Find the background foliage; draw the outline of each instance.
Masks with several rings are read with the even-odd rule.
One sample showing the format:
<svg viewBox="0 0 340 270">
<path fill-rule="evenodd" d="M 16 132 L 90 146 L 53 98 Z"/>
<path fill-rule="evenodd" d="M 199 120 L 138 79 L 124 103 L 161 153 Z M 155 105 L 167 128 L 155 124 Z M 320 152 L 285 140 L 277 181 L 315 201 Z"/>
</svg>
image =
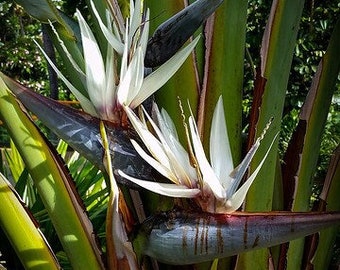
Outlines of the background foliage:
<svg viewBox="0 0 340 270">
<path fill-rule="evenodd" d="M 327 46 L 332 30 L 331 26 L 335 24 L 336 16 L 339 12 L 340 4 L 333 0 L 319 1 L 310 0 L 306 2 L 302 18 L 294 55 L 290 79 L 287 89 L 281 135 L 280 146 L 283 152 L 297 123 L 299 111 L 306 96 L 311 79 L 314 75 L 317 66 Z M 41 39 L 41 24 L 32 18 L 11 2 L 2 0 L 0 4 L 0 59 L 0 67 L 1 71 L 42 93 L 49 95 L 49 82 L 47 78 L 47 64 L 31 39 Z M 272 1 L 262 1 L 248 0 L 247 42 L 247 56 L 244 63 L 245 69 L 243 108 L 244 117 L 243 122 L 244 132 L 247 132 L 247 126 L 250 106 L 252 101 L 252 95 L 255 73 L 260 60 L 260 50 L 259 46 Z M 315 177 L 315 192 L 317 193 L 329 162 L 329 156 L 340 141 L 340 119 L 339 115 L 340 99 L 340 85 L 338 81 L 322 142 L 318 168 Z M 88 6 L 82 1 L 68 1 L 55 1 L 67 15 L 73 15 L 76 7 L 86 14 Z M 48 222 L 38 197 L 31 206 L 40 222 Z M 103 228 L 99 227 L 105 214 L 103 209 L 94 209 L 90 214 L 93 220 L 97 220 L 99 231 Z M 4 130 L 0 126 L 0 146 L 9 146 L 9 141 Z M 62 84 L 59 84 L 59 99 L 70 98 Z M 98 175 L 89 164 L 83 165 L 89 175 Z M 54 243 L 54 249 L 59 250 L 60 246 L 57 239 L 50 239 L 49 243 Z M 17 181 L 28 181 L 29 176 L 23 173 Z M 79 162 L 86 162 L 78 160 L 75 168 L 70 168 L 72 173 L 77 173 L 76 168 Z M 46 231 L 47 238 L 53 237 L 54 233 Z M 91 206 L 91 199 L 87 198 L 85 202 L 87 206 Z M 44 228 L 53 228 L 50 224 Z M 86 198 L 85 189 L 82 195 Z M 62 257 L 62 253 L 57 254 Z"/>
</svg>

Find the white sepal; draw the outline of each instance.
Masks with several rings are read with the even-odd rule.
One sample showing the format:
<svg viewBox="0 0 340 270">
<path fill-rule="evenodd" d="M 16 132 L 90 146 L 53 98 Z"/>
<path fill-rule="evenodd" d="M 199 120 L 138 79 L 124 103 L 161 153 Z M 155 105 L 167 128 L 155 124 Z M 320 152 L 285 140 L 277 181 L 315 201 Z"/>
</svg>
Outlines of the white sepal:
<svg viewBox="0 0 340 270">
<path fill-rule="evenodd" d="M 184 198 L 191 198 L 195 197 L 201 192 L 200 189 L 191 189 L 183 185 L 181 185 L 165 183 L 154 182 L 142 180 L 132 177 L 119 170 L 118 172 L 121 176 L 142 187 L 150 191 L 163 195 L 171 197 Z"/>
</svg>

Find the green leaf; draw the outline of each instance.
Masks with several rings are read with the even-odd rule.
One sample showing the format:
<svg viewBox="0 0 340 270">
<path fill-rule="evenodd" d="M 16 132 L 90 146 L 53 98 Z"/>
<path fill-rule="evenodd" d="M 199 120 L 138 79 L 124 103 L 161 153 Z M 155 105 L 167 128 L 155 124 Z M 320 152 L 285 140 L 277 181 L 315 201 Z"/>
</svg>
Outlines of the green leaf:
<svg viewBox="0 0 340 270">
<path fill-rule="evenodd" d="M 20 155 L 14 144 L 12 140 L 10 142 L 10 149 L 5 150 L 5 155 L 14 181 L 17 182 L 20 176 L 24 169 L 24 165 Z"/>
<path fill-rule="evenodd" d="M 241 160 L 241 141 L 242 97 L 245 41 L 246 33 L 247 7 L 247 1 L 234 1 L 226 0 L 217 10 L 213 18 L 208 20 L 205 30 L 206 45 L 204 75 L 202 93 L 200 99 L 199 114 L 198 118 L 199 128 L 204 127 L 202 134 L 205 149 L 208 149 L 210 126 L 213 109 L 220 95 L 223 95 L 224 108 L 229 140 L 234 163 L 236 166 Z"/>
<path fill-rule="evenodd" d="M 27 269 L 60 269 L 60 266 L 56 258 L 41 232 L 37 228 L 35 220 L 32 220 L 32 216 L 25 207 L 19 196 L 0 172 L 0 202 L 1 200 L 0 209 L 0 226 L 10 241 L 22 264 Z"/>
<path fill-rule="evenodd" d="M 330 163 L 329 170 L 326 177 L 330 179 L 330 184 L 328 192 L 329 193 L 324 195 L 326 196 L 320 195 L 320 199 L 324 199 L 327 204 L 326 211 L 336 211 L 340 210 L 340 202 L 339 198 L 340 188 L 340 181 L 337 179 L 340 179 L 340 147 L 338 146 L 333 155 Z M 320 231 L 318 240 L 318 244 L 317 249 L 313 257 L 311 262 L 315 269 L 326 269 L 330 263 L 335 241 L 339 231 L 339 227 L 334 227 L 324 230 Z"/>
<path fill-rule="evenodd" d="M 0 117 L 5 124 L 25 163 L 28 168 L 41 198 L 56 230 L 63 247 L 69 258 L 74 269 L 103 269 L 103 263 L 100 256 L 100 252 L 93 237 L 93 230 L 92 225 L 85 213 L 83 208 L 77 195 L 72 188 L 73 184 L 59 157 L 47 143 L 35 126 L 21 108 L 4 83 L 0 78 Z"/>
<path fill-rule="evenodd" d="M 48 0 L 15 0 L 15 2 L 23 7 L 27 13 L 39 20 L 43 22 L 48 23 L 49 21 L 53 22 L 58 21 L 60 20 L 59 16 L 58 11 L 52 1 Z"/>
<path fill-rule="evenodd" d="M 262 41 L 261 50 L 261 68 L 260 73 L 266 80 L 262 102 L 259 108 L 253 108 L 260 113 L 254 124 L 257 126 L 250 126 L 250 129 L 255 129 L 255 138 L 250 138 L 251 141 L 255 139 L 267 124 L 270 118 L 274 118 L 272 125 L 253 160 L 250 170 L 251 172 L 255 170 L 259 164 L 266 150 L 276 134 L 280 131 L 282 114 L 287 86 L 291 66 L 298 28 L 302 12 L 304 1 L 273 1 L 271 11 Z M 277 144 L 275 143 L 266 161 L 249 191 L 246 199 L 245 206 L 245 211 L 268 211 L 272 210 L 273 190 L 276 172 L 277 152 Z M 239 257 L 236 269 L 240 269 L 244 270 L 251 269 L 266 269 L 268 266 L 269 254 L 267 250 L 259 250 L 261 251 L 250 252 L 242 254 Z"/>
<path fill-rule="evenodd" d="M 35 18 L 44 23 L 48 23 L 50 22 L 54 23 L 56 22 L 62 26 L 62 33 L 66 36 L 70 37 L 74 37 L 74 33 L 68 24 L 64 21 L 65 15 L 55 7 L 54 3 L 50 0 L 14 0 L 24 8 L 26 12 Z"/>
<path fill-rule="evenodd" d="M 340 69 L 340 55 L 337 47 L 340 42 L 340 20 L 338 20 L 329 43 L 326 53 L 321 60 L 317 70 L 310 89 L 300 113 L 300 120 L 297 128 L 292 137 L 285 160 L 286 164 L 284 172 L 284 180 L 288 190 L 293 190 L 294 195 L 290 194 L 290 196 L 294 196 L 288 204 L 289 210 L 296 211 L 307 211 L 310 207 L 310 197 L 312 193 L 312 179 L 316 169 L 322 137 L 333 94 L 335 90 L 335 85 Z M 288 258 L 288 269 L 292 269 L 301 263 L 303 248 L 303 241 L 290 243 L 287 256 Z"/>
</svg>

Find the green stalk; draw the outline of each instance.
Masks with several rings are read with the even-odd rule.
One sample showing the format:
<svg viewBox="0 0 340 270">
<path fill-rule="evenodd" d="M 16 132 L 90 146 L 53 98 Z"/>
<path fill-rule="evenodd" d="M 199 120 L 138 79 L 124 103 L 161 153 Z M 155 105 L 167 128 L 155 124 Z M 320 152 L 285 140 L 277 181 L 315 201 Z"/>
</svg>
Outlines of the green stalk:
<svg viewBox="0 0 340 270">
<path fill-rule="evenodd" d="M 0 202 L 1 200 L 0 209 L 0 225 L 11 243 L 21 262 L 25 269 L 60 269 L 59 264 L 51 249 L 38 229 L 20 200 L 19 195 L 11 188 L 9 183 L 1 173 L 0 176 Z"/>
<path fill-rule="evenodd" d="M 59 237 L 64 249 L 67 254 L 72 265 L 73 269 L 103 269 L 103 264 L 100 257 L 100 252 L 93 238 L 93 231 L 92 226 L 70 185 L 70 180 L 60 161 L 56 155 L 51 150 L 40 133 L 24 112 L 1 79 L 0 82 L 0 117 L 5 124 L 25 163 L 33 179 L 35 185 L 40 195 Z"/>
<path fill-rule="evenodd" d="M 304 2 L 305 1 L 273 1 L 271 12 L 266 28 L 262 43 L 262 52 L 261 76 L 267 79 L 262 99 L 262 103 L 259 109 L 259 116 L 256 127 L 256 137 L 258 137 L 272 116 L 274 118 L 273 122 L 264 139 L 251 164 L 250 171 L 254 171 L 262 159 L 274 137 L 280 130 L 280 126 L 285 96 L 297 33 Z M 277 143 L 275 143 L 262 169 L 259 173 L 248 193 L 246 200 L 245 207 L 245 211 L 270 211 L 273 203 L 272 200 L 277 158 Z M 269 260 L 269 253 L 266 249 L 242 254 L 240 254 L 236 269 L 267 269 Z"/>
</svg>

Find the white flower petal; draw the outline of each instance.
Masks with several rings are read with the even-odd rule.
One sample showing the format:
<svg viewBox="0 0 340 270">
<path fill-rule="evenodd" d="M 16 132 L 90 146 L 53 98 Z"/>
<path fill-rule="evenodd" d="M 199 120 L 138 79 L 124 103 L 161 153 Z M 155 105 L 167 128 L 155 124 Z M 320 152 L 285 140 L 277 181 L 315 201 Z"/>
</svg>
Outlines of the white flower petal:
<svg viewBox="0 0 340 270">
<path fill-rule="evenodd" d="M 181 185 L 172 184 L 164 183 L 153 182 L 137 179 L 126 174 L 120 170 L 118 172 L 121 176 L 142 187 L 158 194 L 167 196 L 171 197 L 182 198 L 193 198 L 197 196 L 200 192 L 200 190 L 198 189 L 190 189 L 185 186 Z"/>
<path fill-rule="evenodd" d="M 234 169 L 233 163 L 232 156 L 228 137 L 226 124 L 225 119 L 222 96 L 220 96 L 214 111 L 211 127 L 210 138 L 210 159 L 212 167 L 217 177 L 220 181 L 222 185 L 226 189 L 230 184 L 230 178 L 228 174 Z"/>
<path fill-rule="evenodd" d="M 200 170 L 202 174 L 204 183 L 208 185 L 214 194 L 217 199 L 221 199 L 225 198 L 226 194 L 224 189 L 220 183 L 208 161 L 205 155 L 203 147 L 198 133 L 196 124 L 195 124 L 193 116 L 189 116 L 189 124 L 192 141 L 195 154 Z"/>
<path fill-rule="evenodd" d="M 120 73 L 120 77 L 121 79 L 124 78 L 126 72 L 128 67 L 128 60 L 129 48 L 127 40 L 126 42 L 125 40 L 124 47 L 121 63 Z M 126 31 L 124 37 L 124 39 L 127 39 L 128 37 L 129 32 L 129 28 L 127 24 L 125 29 Z"/>
<path fill-rule="evenodd" d="M 261 142 L 262 136 L 261 137 L 257 139 L 242 161 L 232 172 L 229 176 L 233 179 L 230 186 L 228 186 L 227 191 L 227 197 L 229 197 L 235 192 L 248 168 L 253 158 L 259 147 Z"/>
<path fill-rule="evenodd" d="M 77 14 L 81 31 L 82 42 L 84 54 L 86 75 L 86 82 L 89 96 L 93 104 L 97 109 L 102 107 L 103 102 L 106 98 L 103 94 L 106 84 L 105 71 L 103 59 L 99 47 L 95 38 L 90 28 L 82 16 L 78 9 L 76 14 Z"/>
<path fill-rule="evenodd" d="M 167 156 L 162 145 L 153 135 L 142 123 L 139 119 L 129 107 L 125 106 L 123 106 L 131 123 L 141 139 L 152 155 L 161 163 L 166 167 L 170 168 L 169 158 Z"/>
<path fill-rule="evenodd" d="M 98 21 L 103 34 L 109 43 L 119 55 L 123 54 L 124 46 L 120 40 L 120 39 L 115 36 L 112 32 L 103 22 L 92 0 L 91 2 L 91 6 L 95 16 L 96 17 Z"/>
<path fill-rule="evenodd" d="M 83 109 L 88 113 L 94 116 L 98 116 L 97 112 L 95 108 L 89 99 L 86 97 L 72 85 L 72 84 L 59 70 L 41 47 L 36 41 L 34 41 L 41 51 L 51 66 L 57 74 L 60 79 L 62 80 L 72 93 L 73 93 L 80 103 Z"/>
<path fill-rule="evenodd" d="M 176 140 L 179 140 L 176 128 L 171 118 L 165 109 L 162 108 L 160 114 L 158 108 L 157 107 L 157 111 L 159 112 L 156 112 L 157 120 L 161 129 L 163 133 L 170 132 Z"/>
<path fill-rule="evenodd" d="M 278 133 L 274 138 L 265 155 L 261 161 L 258 166 L 252 174 L 246 181 L 232 196 L 227 202 L 228 207 L 228 211 L 233 212 L 231 211 L 236 211 L 242 204 L 245 199 L 246 196 L 249 189 L 263 165 L 275 141 L 278 135 Z"/>
<path fill-rule="evenodd" d="M 140 26 L 142 19 L 141 2 L 143 1 L 136 1 L 130 0 L 130 21 L 129 42 L 129 48 L 132 44 L 132 40 L 136 37 L 136 34 L 138 38 L 138 29 Z M 135 5 L 134 3 L 135 1 Z"/>
<path fill-rule="evenodd" d="M 191 178 L 190 186 L 196 186 L 197 174 L 195 168 L 191 165 L 188 153 L 179 141 L 177 133 L 176 128 L 172 120 L 166 111 L 166 110 L 162 109 L 160 113 L 156 105 L 154 107 L 154 112 L 157 118 L 157 121 L 161 130 L 162 134 L 164 134 L 165 139 L 171 150 L 175 154 L 177 162 L 185 172 L 187 181 Z M 184 182 L 181 183 L 184 184 Z"/>
<path fill-rule="evenodd" d="M 148 44 L 149 34 L 149 27 L 150 21 L 149 19 L 150 13 L 149 9 L 146 9 L 145 17 L 144 20 L 142 28 L 142 33 L 140 39 L 140 44 L 142 48 L 144 56 L 145 54 L 146 56 L 147 42 Z"/>
<path fill-rule="evenodd" d="M 170 167 L 165 166 L 164 163 L 161 163 L 146 153 L 140 146 L 136 141 L 132 140 L 131 141 L 135 149 L 140 156 L 148 163 L 154 168 L 161 174 L 176 184 L 179 184 L 178 180 L 177 180 L 175 175 L 173 174 L 169 168 Z"/>
<path fill-rule="evenodd" d="M 184 62 L 192 51 L 196 45 L 199 39 L 199 35 L 188 45 L 185 48 L 178 52 L 166 62 L 153 72 L 144 79 L 142 86 L 138 95 L 134 100 L 131 105 L 134 108 L 141 104 L 145 100 L 155 92 L 167 82 L 171 78 Z"/>
<path fill-rule="evenodd" d="M 105 96 L 108 97 L 104 100 L 105 114 L 107 119 L 112 119 L 112 117 L 114 113 L 115 101 L 116 93 L 115 76 L 114 55 L 113 48 L 109 47 L 108 45 L 107 54 L 105 71 L 106 77 L 106 81 L 107 81 L 105 89 L 103 89 L 105 92 Z"/>
<path fill-rule="evenodd" d="M 149 115 L 143 108 L 144 112 L 153 128 L 157 135 L 169 160 L 171 168 L 173 172 L 177 177 L 181 184 L 191 187 L 196 186 L 195 179 L 189 177 L 188 173 L 191 167 L 188 159 L 188 155 L 186 151 L 181 151 L 181 148 L 178 147 L 178 145 L 173 144 L 169 138 L 172 135 L 167 132 L 162 132 Z M 186 162 L 182 163 L 180 162 L 186 160 Z M 170 145 L 167 143 L 170 142 Z M 184 166 L 188 165 L 188 167 Z"/>
<path fill-rule="evenodd" d="M 123 105 L 129 106 L 131 102 L 135 97 L 138 93 L 142 84 L 143 80 L 144 72 L 144 58 L 142 48 L 139 46 L 133 56 L 131 63 L 130 63 L 126 72 L 121 80 L 122 80 L 118 88 L 117 93 L 118 102 Z"/>
</svg>

